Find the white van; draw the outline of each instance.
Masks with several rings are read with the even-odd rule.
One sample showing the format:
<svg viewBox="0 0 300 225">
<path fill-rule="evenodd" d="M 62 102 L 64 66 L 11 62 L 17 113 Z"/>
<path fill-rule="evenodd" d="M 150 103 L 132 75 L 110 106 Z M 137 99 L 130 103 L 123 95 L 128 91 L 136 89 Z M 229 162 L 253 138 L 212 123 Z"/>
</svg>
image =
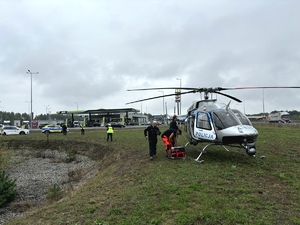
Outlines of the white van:
<svg viewBox="0 0 300 225">
<path fill-rule="evenodd" d="M 74 127 L 79 127 L 80 125 L 79 121 L 74 121 L 73 123 Z"/>
</svg>

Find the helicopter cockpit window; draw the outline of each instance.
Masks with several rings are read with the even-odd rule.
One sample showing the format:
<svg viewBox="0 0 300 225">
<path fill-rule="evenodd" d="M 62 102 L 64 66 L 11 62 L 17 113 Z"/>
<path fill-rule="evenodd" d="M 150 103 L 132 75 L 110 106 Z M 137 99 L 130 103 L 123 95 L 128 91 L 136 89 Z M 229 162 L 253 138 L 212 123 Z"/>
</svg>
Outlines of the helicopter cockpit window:
<svg viewBox="0 0 300 225">
<path fill-rule="evenodd" d="M 245 125 L 249 125 L 252 126 L 251 122 L 250 121 L 244 114 L 239 111 L 234 109 L 235 110 L 232 110 L 236 117 L 240 120 L 241 124 Z"/>
<path fill-rule="evenodd" d="M 213 118 L 215 125 L 217 129 L 224 129 L 229 127 L 238 125 L 241 124 L 237 120 L 229 111 L 225 110 L 218 110 L 213 112 Z"/>
<path fill-rule="evenodd" d="M 211 125 L 209 121 L 208 115 L 205 113 L 203 113 L 199 112 L 197 117 L 197 121 L 196 126 L 198 128 L 209 130 L 211 130 Z"/>
</svg>

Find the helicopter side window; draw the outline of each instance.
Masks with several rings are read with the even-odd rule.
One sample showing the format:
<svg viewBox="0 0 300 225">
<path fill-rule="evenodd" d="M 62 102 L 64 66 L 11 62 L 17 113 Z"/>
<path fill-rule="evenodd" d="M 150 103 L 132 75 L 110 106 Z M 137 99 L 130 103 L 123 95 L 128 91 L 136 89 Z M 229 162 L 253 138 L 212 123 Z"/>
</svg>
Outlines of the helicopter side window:
<svg viewBox="0 0 300 225">
<path fill-rule="evenodd" d="M 200 111 L 198 114 L 196 126 L 198 128 L 209 130 L 211 130 L 211 125 L 209 121 L 208 115 L 206 113 L 202 113 Z"/>
</svg>

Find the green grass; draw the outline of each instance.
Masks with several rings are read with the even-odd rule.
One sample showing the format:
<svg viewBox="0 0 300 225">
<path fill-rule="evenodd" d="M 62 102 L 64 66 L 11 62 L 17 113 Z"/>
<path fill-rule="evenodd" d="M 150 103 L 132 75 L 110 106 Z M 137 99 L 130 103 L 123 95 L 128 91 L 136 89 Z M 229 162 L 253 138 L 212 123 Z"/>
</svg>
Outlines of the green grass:
<svg viewBox="0 0 300 225">
<path fill-rule="evenodd" d="M 62 200 L 35 210 L 24 216 L 7 224 L 109 224 L 130 225 L 155 224 L 185 225 L 192 224 L 259 224 L 263 225 L 284 224 L 300 224 L 300 181 L 299 177 L 300 163 L 300 127 L 270 126 L 257 125 L 259 136 L 257 143 L 257 155 L 266 155 L 266 159 L 257 159 L 247 156 L 242 149 L 239 155 L 236 149 L 229 148 L 231 152 L 226 152 L 219 146 L 209 147 L 203 157 L 204 163 L 200 164 L 190 159 L 180 160 L 166 160 L 162 141 L 157 142 L 158 156 L 153 161 L 149 161 L 148 144 L 144 137 L 142 128 L 128 129 L 115 129 L 114 142 L 106 142 L 106 135 L 105 130 L 87 130 L 85 135 L 81 137 L 80 132 L 71 131 L 67 136 L 57 134 L 50 135 L 48 143 L 45 135 L 38 133 L 33 133 L 28 136 L 8 137 L 0 137 L 2 151 L 12 151 L 17 148 L 34 149 L 54 148 L 64 151 L 87 155 L 97 160 L 98 174 L 74 193 L 66 195 Z M 197 152 L 187 149 L 187 154 L 195 158 L 199 156 Z M 186 141 L 184 135 L 179 137 L 179 144 L 184 145 Z M 160 129 L 165 130 L 166 126 Z"/>
</svg>

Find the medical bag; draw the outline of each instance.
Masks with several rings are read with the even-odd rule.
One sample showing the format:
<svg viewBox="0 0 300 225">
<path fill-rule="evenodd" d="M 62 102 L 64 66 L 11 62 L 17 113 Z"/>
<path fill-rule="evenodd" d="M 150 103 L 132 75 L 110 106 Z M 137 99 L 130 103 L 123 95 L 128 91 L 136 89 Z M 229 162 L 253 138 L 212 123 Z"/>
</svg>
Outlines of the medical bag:
<svg viewBox="0 0 300 225">
<path fill-rule="evenodd" d="M 171 147 L 170 152 L 170 157 L 175 159 L 178 158 L 184 158 L 185 156 L 185 147 L 183 146 L 180 146 L 176 147 Z"/>
</svg>

